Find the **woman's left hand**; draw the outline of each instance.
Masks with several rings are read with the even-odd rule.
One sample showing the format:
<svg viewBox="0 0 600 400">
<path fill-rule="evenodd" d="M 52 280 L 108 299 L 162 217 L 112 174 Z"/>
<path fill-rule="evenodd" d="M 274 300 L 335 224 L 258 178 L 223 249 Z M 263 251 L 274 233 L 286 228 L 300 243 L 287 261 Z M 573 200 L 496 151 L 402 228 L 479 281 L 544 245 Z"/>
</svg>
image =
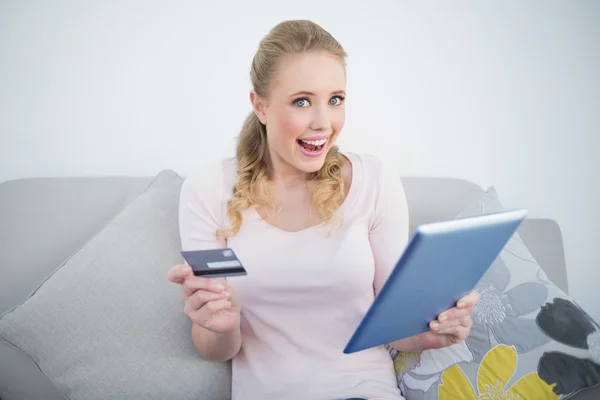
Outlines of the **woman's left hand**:
<svg viewBox="0 0 600 400">
<path fill-rule="evenodd" d="M 430 331 L 424 333 L 417 336 L 419 343 L 419 347 L 426 349 L 433 349 L 445 347 L 462 342 L 469 336 L 472 325 L 471 315 L 474 307 L 480 300 L 480 294 L 474 290 L 472 292 L 458 301 L 456 306 L 440 314 L 436 320 L 430 323 Z"/>
</svg>

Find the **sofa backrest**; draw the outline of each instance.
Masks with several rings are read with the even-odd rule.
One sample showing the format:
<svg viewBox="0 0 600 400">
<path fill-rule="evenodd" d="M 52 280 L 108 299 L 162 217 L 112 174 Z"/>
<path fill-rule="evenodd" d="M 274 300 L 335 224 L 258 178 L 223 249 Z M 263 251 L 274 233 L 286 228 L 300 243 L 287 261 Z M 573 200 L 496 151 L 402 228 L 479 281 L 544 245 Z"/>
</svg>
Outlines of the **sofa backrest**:
<svg viewBox="0 0 600 400">
<path fill-rule="evenodd" d="M 2 278 L 0 282 L 0 314 L 18 304 L 48 275 L 66 259 L 103 228 L 110 219 L 143 191 L 152 179 L 145 177 L 81 177 L 77 178 L 34 178 L 9 181 L 0 184 L 0 264 L 2 268 Z M 409 206 L 411 234 L 420 224 L 453 218 L 475 200 L 484 191 L 479 186 L 468 181 L 450 178 L 416 177 L 402 177 Z M 556 222 L 546 219 L 529 219 L 521 225 L 519 231 L 532 253 L 552 281 L 567 292 L 567 281 L 561 232 Z"/>
</svg>

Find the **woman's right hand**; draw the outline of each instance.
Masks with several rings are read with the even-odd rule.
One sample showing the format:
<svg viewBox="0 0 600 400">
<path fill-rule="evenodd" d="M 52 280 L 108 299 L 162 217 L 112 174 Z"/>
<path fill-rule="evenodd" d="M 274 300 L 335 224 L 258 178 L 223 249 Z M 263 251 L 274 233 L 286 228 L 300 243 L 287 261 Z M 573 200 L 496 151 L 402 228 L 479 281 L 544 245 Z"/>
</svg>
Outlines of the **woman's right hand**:
<svg viewBox="0 0 600 400">
<path fill-rule="evenodd" d="M 240 314 L 241 308 L 232 289 L 224 278 L 208 278 L 195 276 L 190 266 L 186 264 L 173 266 L 168 273 L 168 279 L 173 282 L 182 285 L 182 295 L 184 303 L 184 312 L 196 324 L 210 331 L 223 334 L 233 332 L 240 327 Z"/>
</svg>

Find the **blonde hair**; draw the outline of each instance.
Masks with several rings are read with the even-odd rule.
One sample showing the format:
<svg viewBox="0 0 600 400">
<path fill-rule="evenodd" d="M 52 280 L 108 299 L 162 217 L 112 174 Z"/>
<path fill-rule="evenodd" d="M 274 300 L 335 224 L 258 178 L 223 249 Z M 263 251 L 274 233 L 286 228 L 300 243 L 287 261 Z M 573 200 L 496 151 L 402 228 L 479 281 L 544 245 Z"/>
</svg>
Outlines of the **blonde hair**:
<svg viewBox="0 0 600 400">
<path fill-rule="evenodd" d="M 237 234 L 242 224 L 242 211 L 251 207 L 260 205 L 266 208 L 268 212 L 275 212 L 276 208 L 269 195 L 269 176 L 266 161 L 268 154 L 266 126 L 262 124 L 254 112 L 251 112 L 244 122 L 238 139 L 236 151 L 237 167 L 237 177 L 233 189 L 233 198 L 227 202 L 227 214 L 231 223 L 230 229 L 217 232 L 218 236 L 231 236 Z M 255 92 L 260 98 L 267 98 L 269 88 L 281 58 L 287 55 L 309 52 L 325 51 L 339 58 L 345 68 L 346 53 L 340 44 L 325 30 L 313 22 L 305 20 L 292 20 L 279 23 L 261 40 L 259 47 L 252 61 L 250 75 L 252 85 Z M 341 158 L 337 146 L 332 146 L 326 156 L 324 164 L 321 169 L 310 174 L 308 178 L 316 183 L 312 196 L 312 200 L 323 222 L 328 223 L 335 218 L 344 195 L 344 183 L 341 171 Z"/>
</svg>

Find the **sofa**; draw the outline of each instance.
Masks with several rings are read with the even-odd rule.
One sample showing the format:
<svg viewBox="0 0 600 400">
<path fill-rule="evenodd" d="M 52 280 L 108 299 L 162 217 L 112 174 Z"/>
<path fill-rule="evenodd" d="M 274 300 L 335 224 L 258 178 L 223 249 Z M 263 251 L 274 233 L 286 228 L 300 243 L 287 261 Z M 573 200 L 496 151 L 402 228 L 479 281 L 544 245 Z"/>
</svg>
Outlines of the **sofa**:
<svg viewBox="0 0 600 400">
<path fill-rule="evenodd" d="M 179 306 L 180 298 L 178 288 L 166 281 L 166 272 L 177 259 L 177 200 L 182 178 L 172 171 L 163 171 L 155 177 L 137 177 L 117 176 L 15 179 L 0 184 L 0 400 L 106 398 L 170 398 L 229 399 L 230 364 L 210 363 L 195 354 L 189 340 L 189 325 Z M 484 195 L 484 189 L 473 183 L 461 179 L 428 177 L 402 177 L 408 199 L 411 231 L 423 223 L 454 218 Z M 549 219 L 527 218 L 517 230 L 520 237 L 555 289 L 568 296 L 568 286 L 561 230 L 556 222 Z M 152 249 L 160 246 L 161 236 L 144 236 L 146 231 L 157 231 L 156 235 L 168 235 L 169 247 L 151 256 L 144 255 L 148 250 L 139 250 L 141 264 L 150 265 L 170 250 L 171 255 L 156 262 L 155 271 L 129 274 L 128 265 L 137 265 L 137 257 L 126 251 L 147 245 Z M 127 283 L 118 281 L 120 276 L 133 282 L 146 280 L 137 290 L 142 294 L 151 285 L 147 299 L 132 303 Z M 577 392 L 577 399 L 600 399 L 598 387 L 591 384 Z M 112 243 L 109 233 L 134 230 L 132 234 Z M 141 200 L 144 195 L 159 197 L 166 205 L 153 206 L 151 200 Z M 151 323 L 136 325 L 131 320 L 141 314 Z M 110 261 L 104 259 L 105 253 L 118 248 L 119 253 Z M 129 211 L 135 206 L 138 215 L 154 215 L 157 224 Z M 133 303 L 143 311 L 127 314 Z M 95 299 L 114 302 L 100 307 Z M 127 260 L 113 270 L 111 266 L 120 259 Z M 120 216 L 120 226 L 108 226 Z M 164 313 L 158 319 L 152 311 Z M 104 342 L 103 335 L 112 338 Z M 160 228 L 167 223 L 171 228 Z M 161 343 L 168 347 L 164 352 Z"/>
</svg>

